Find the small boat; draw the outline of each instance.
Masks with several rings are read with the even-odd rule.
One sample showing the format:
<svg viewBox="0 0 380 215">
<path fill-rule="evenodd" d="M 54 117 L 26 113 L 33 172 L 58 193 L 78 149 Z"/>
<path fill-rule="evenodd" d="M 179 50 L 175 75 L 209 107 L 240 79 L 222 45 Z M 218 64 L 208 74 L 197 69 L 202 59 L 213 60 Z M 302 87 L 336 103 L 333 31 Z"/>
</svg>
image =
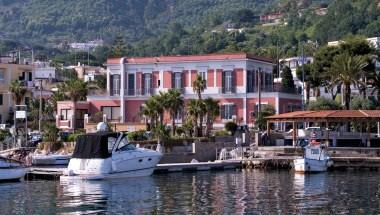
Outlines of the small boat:
<svg viewBox="0 0 380 215">
<path fill-rule="evenodd" d="M 138 148 L 128 142 L 127 135 L 123 133 L 107 132 L 101 132 L 86 134 L 78 136 L 73 154 L 68 166 L 64 173 L 64 175 L 59 178 L 62 180 L 95 180 L 130 177 L 148 176 L 152 174 L 157 164 L 160 160 L 162 156 L 160 152 L 148 149 Z"/>
<path fill-rule="evenodd" d="M 59 154 L 46 154 L 48 155 L 40 154 L 34 154 L 32 157 L 32 165 L 67 165 L 72 155 L 70 154 L 63 155 Z"/>
<path fill-rule="evenodd" d="M 0 157 L 0 182 L 13 181 L 18 181 L 25 176 L 26 172 L 27 172 L 27 168 L 23 167 L 21 163 L 17 161 L 9 159 L 2 157 Z"/>
<path fill-rule="evenodd" d="M 312 141 L 311 143 L 304 148 L 304 157 L 300 158 L 296 158 L 293 162 L 295 171 L 298 172 L 320 172 L 327 171 L 327 170 L 331 165 L 332 167 L 333 162 L 329 156 L 327 154 L 325 145 L 318 142 Z"/>
</svg>

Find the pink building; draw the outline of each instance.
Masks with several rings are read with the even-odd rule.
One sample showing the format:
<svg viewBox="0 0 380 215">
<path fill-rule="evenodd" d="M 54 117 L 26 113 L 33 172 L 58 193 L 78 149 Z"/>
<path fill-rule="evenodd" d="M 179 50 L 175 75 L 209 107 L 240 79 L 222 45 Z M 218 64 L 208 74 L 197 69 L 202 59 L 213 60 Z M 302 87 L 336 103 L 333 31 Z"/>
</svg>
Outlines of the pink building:
<svg viewBox="0 0 380 215">
<path fill-rule="evenodd" d="M 186 100 L 197 98 L 192 89 L 192 83 L 197 75 L 201 75 L 207 82 L 207 87 L 203 94 L 203 98 L 211 97 L 218 100 L 221 108 L 221 114 L 215 122 L 215 127 L 222 127 L 225 122 L 233 120 L 242 124 L 254 125 L 255 117 L 259 101 L 258 87 L 259 77 L 261 77 L 261 105 L 271 105 L 275 108 L 277 113 L 283 113 L 299 109 L 301 104 L 301 96 L 295 93 L 284 93 L 277 87 L 273 85 L 272 66 L 271 60 L 243 53 L 236 53 L 232 54 L 218 54 L 183 56 L 171 56 L 107 59 L 107 95 L 88 96 L 87 102 L 81 104 L 76 118 L 76 122 L 88 118 L 83 116 L 84 112 L 92 117 L 98 112 L 102 112 L 107 120 L 123 124 L 134 125 L 143 124 L 143 119 L 138 115 L 143 103 L 151 96 L 171 88 L 179 89 Z M 71 129 L 69 121 L 75 118 L 69 113 L 73 106 L 70 102 L 59 102 L 58 106 L 57 127 Z M 166 115 L 166 122 L 170 125 L 170 118 Z M 181 116 L 176 122 L 181 123 Z M 76 123 L 81 127 L 84 123 Z M 129 128 L 130 130 L 134 130 L 133 126 Z"/>
</svg>

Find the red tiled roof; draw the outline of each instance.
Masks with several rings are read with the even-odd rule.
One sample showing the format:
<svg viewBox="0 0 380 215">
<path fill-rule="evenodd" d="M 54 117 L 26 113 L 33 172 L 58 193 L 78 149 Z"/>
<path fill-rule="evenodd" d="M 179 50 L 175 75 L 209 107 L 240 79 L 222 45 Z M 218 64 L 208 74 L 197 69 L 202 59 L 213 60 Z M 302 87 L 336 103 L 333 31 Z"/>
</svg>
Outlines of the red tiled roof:
<svg viewBox="0 0 380 215">
<path fill-rule="evenodd" d="M 276 115 L 267 117 L 266 118 L 270 120 L 282 120 L 289 119 L 287 120 L 306 119 L 342 119 L 346 118 L 348 119 L 352 118 L 363 119 L 380 118 L 380 110 L 326 110 L 322 111 L 299 111 L 281 114 Z"/>
<path fill-rule="evenodd" d="M 147 63 L 170 62 L 175 62 L 198 61 L 221 60 L 245 59 L 249 59 L 272 63 L 272 60 L 268 58 L 256 56 L 244 53 L 215 53 L 215 54 L 193 55 L 166 56 L 156 57 L 143 57 L 129 58 L 125 58 L 125 63 L 142 64 Z M 120 63 L 120 58 L 111 58 L 107 60 L 107 64 L 116 64 Z"/>
</svg>

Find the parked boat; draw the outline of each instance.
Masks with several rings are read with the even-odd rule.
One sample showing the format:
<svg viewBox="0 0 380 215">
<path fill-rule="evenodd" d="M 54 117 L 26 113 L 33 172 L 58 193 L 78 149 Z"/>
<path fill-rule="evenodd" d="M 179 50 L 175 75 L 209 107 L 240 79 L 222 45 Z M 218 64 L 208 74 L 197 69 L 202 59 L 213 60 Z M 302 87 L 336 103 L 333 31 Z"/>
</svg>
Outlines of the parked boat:
<svg viewBox="0 0 380 215">
<path fill-rule="evenodd" d="M 41 154 L 36 154 L 32 155 L 32 165 L 68 165 L 69 162 L 72 155 L 70 154 L 63 155 L 59 154 L 49 154 L 45 155 Z"/>
<path fill-rule="evenodd" d="M 327 154 L 325 145 L 317 142 L 312 142 L 304 148 L 304 155 L 302 158 L 298 158 L 294 159 L 293 164 L 294 162 L 294 168 L 296 172 L 320 172 L 327 171 L 328 167 L 332 166 L 333 163 L 331 159 Z"/>
<path fill-rule="evenodd" d="M 96 133 L 88 134 L 78 136 L 73 154 L 67 169 L 61 177 L 61 180 L 83 179 L 90 180 L 129 177 L 148 176 L 153 173 L 155 167 L 160 160 L 162 156 L 160 152 L 148 149 L 138 148 L 128 142 L 127 135 L 122 133 L 106 132 L 100 132 Z"/>
<path fill-rule="evenodd" d="M 16 161 L 12 160 L 2 157 L 0 157 L 0 182 L 9 181 L 18 181 L 25 176 L 26 172 L 27 172 L 27 168 L 23 167 L 21 163 Z"/>
</svg>

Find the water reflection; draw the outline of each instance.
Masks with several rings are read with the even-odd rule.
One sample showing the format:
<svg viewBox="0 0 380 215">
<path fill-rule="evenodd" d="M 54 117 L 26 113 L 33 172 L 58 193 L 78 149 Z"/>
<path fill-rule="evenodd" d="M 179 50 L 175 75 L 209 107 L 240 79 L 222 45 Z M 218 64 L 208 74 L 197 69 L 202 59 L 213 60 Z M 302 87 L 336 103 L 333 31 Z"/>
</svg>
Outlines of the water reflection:
<svg viewBox="0 0 380 215">
<path fill-rule="evenodd" d="M 97 213 L 111 211 L 115 213 L 128 211 L 130 213 L 134 213 L 138 214 L 142 211 L 152 211 L 157 207 L 154 203 L 157 198 L 156 193 L 156 187 L 153 178 L 149 177 L 140 178 L 115 180 L 101 181 L 69 181 L 60 183 L 56 206 L 57 206 L 59 212 L 67 214 L 75 214 L 79 211 L 83 213 Z"/>
<path fill-rule="evenodd" d="M 101 213 L 114 214 L 378 214 L 380 210 L 380 174 L 376 172 L 338 172 L 307 175 L 301 175 L 286 171 L 275 171 L 246 170 L 240 171 L 181 173 L 108 181 L 83 181 L 67 182 L 39 181 L 4 184 L 0 184 L 0 190 L 2 194 L 0 201 L 0 214 L 97 214 Z"/>
</svg>

